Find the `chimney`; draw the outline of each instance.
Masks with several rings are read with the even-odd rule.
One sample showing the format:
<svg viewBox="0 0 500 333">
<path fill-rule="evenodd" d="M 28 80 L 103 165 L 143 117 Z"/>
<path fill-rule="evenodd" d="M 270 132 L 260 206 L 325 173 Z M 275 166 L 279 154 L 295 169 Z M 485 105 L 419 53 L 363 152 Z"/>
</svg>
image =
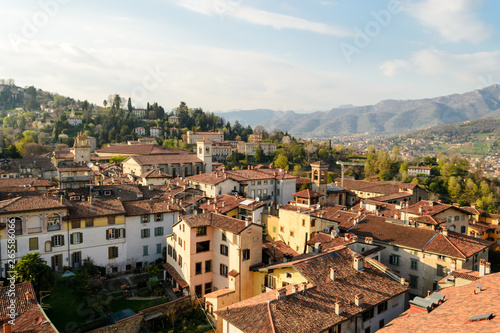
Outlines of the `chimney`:
<svg viewBox="0 0 500 333">
<path fill-rule="evenodd" d="M 364 295 L 362 294 L 359 294 L 355 295 L 355 305 L 359 307 L 361 307 L 363 304 Z"/>
<path fill-rule="evenodd" d="M 305 282 L 301 282 L 299 285 L 298 289 L 299 293 L 305 294 L 306 290 L 306 288 L 307 284 Z"/>
<path fill-rule="evenodd" d="M 450 269 L 451 267 L 451 272 L 455 271 L 456 269 L 456 259 L 452 258 L 454 259 L 451 259 L 451 265 Z"/>
<path fill-rule="evenodd" d="M 355 256 L 353 260 L 353 268 L 358 271 L 362 270 L 364 266 L 364 260 L 362 256 Z"/>
<path fill-rule="evenodd" d="M 335 314 L 339 316 L 343 315 L 344 309 L 344 303 L 341 301 L 337 301 L 335 304 Z"/>
<path fill-rule="evenodd" d="M 474 204 L 473 202 L 471 205 L 471 208 L 475 208 L 476 206 L 475 202 Z"/>
<path fill-rule="evenodd" d="M 3 332 L 6 333 L 10 333 L 12 332 L 11 327 L 11 325 L 9 323 L 5 322 L 3 326 Z"/>
<path fill-rule="evenodd" d="M 286 298 L 286 287 L 282 287 L 282 288 L 276 290 L 276 298 L 274 299 L 279 300 Z"/>
<path fill-rule="evenodd" d="M 477 294 L 481 292 L 482 291 L 481 286 L 476 286 L 476 289 L 474 293 Z"/>
<path fill-rule="evenodd" d="M 252 218 L 250 217 L 246 217 L 245 220 L 245 226 L 247 227 L 251 225 L 252 223 Z"/>
<path fill-rule="evenodd" d="M 420 206 L 418 209 L 419 214 L 422 214 L 423 212 L 423 208 Z"/>
<path fill-rule="evenodd" d="M 321 253 L 321 244 L 320 242 L 316 242 L 314 248 L 314 252 L 319 253 Z"/>
<path fill-rule="evenodd" d="M 95 197 L 91 196 L 90 195 L 89 200 L 90 205 L 93 205 L 94 203 L 94 198 Z"/>
<path fill-rule="evenodd" d="M 292 288 L 292 292 L 293 294 L 297 294 L 299 290 L 299 285 L 293 285 Z"/>
<path fill-rule="evenodd" d="M 330 274 L 329 276 L 331 280 L 335 282 L 336 278 L 336 270 L 334 268 L 330 268 Z"/>
<path fill-rule="evenodd" d="M 149 191 L 153 191 L 154 189 L 154 185 L 153 184 L 149 184 Z"/>
<path fill-rule="evenodd" d="M 485 267 L 485 275 L 487 275 L 491 273 L 491 264 L 490 262 L 486 262 Z"/>
<path fill-rule="evenodd" d="M 348 233 L 347 232 L 344 236 L 345 241 L 350 241 L 352 236 L 352 235 Z"/>
<path fill-rule="evenodd" d="M 360 209 L 361 211 L 364 207 L 364 201 L 362 200 L 360 200 Z"/>
<path fill-rule="evenodd" d="M 481 259 L 480 261 L 479 268 L 479 276 L 483 276 L 485 275 L 486 267 L 486 261 L 485 259 Z"/>
<path fill-rule="evenodd" d="M 8 193 L 8 199 L 13 199 L 14 198 L 14 194 L 12 193 Z"/>
<path fill-rule="evenodd" d="M 61 195 L 60 198 L 60 204 L 62 205 L 64 203 L 63 200 L 63 195 Z"/>
<path fill-rule="evenodd" d="M 365 239 L 365 243 L 368 244 L 372 244 L 373 242 L 373 238 L 371 237 L 366 237 Z"/>
<path fill-rule="evenodd" d="M 444 236 L 448 236 L 448 229 L 446 225 L 443 225 L 442 228 L 442 233 Z"/>
<path fill-rule="evenodd" d="M 337 235 L 337 232 L 334 230 L 332 230 L 331 233 L 330 232 L 332 238 L 335 239 Z"/>
</svg>

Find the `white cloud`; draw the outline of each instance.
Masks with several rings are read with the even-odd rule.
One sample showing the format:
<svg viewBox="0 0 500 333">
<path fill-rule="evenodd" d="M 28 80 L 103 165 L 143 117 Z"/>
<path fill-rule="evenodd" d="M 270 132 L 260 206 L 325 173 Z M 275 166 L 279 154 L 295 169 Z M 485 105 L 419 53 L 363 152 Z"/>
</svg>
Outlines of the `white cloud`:
<svg viewBox="0 0 500 333">
<path fill-rule="evenodd" d="M 323 23 L 319 22 L 315 22 L 292 16 L 275 13 L 254 8 L 247 6 L 241 5 L 242 0 L 176 0 L 177 4 L 189 10 L 206 15 L 214 15 L 231 17 L 235 19 L 258 25 L 269 26 L 278 29 L 292 29 L 308 31 L 316 33 L 342 37 L 351 36 L 352 32 Z"/>
<path fill-rule="evenodd" d="M 480 6 L 482 1 L 474 0 L 424 0 L 416 3 L 408 3 L 404 6 L 407 12 L 416 18 L 425 26 L 437 31 L 446 41 L 454 42 L 467 41 L 475 43 L 485 40 L 491 35 L 491 29 L 478 18 L 475 9 Z"/>
<path fill-rule="evenodd" d="M 488 52 L 481 52 L 461 54 L 453 54 L 443 50 L 429 49 L 425 49 L 414 53 L 411 57 L 405 60 L 401 59 L 397 59 L 384 62 L 380 67 L 384 75 L 390 77 L 398 76 L 411 78 L 417 80 L 424 78 L 433 78 L 442 81 L 448 80 L 449 84 L 460 82 L 470 85 L 471 91 L 478 83 L 478 78 L 492 76 L 499 80 L 500 76 L 500 63 L 497 61 L 500 56 L 500 50 Z"/>
</svg>

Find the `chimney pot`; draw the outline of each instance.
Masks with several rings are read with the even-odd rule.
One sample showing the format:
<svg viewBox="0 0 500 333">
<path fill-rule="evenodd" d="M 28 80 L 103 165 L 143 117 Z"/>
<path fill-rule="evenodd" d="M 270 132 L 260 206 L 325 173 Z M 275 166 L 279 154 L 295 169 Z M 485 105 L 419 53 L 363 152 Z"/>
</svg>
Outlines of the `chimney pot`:
<svg viewBox="0 0 500 333">
<path fill-rule="evenodd" d="M 448 229 L 446 225 L 443 225 L 442 229 L 442 233 L 444 236 L 448 236 Z"/>
<path fill-rule="evenodd" d="M 482 290 L 481 291 L 481 286 L 477 286 L 475 292 L 475 294 L 477 294 L 481 292 Z"/>
<path fill-rule="evenodd" d="M 336 270 L 334 268 L 330 268 L 330 279 L 335 282 L 336 280 Z"/>
<path fill-rule="evenodd" d="M 292 287 L 292 291 L 294 294 L 298 293 L 299 287 L 298 285 L 293 285 Z"/>
<path fill-rule="evenodd" d="M 344 303 L 340 301 L 337 301 L 335 304 L 335 311 L 336 315 L 340 316 L 343 315 L 344 309 Z"/>
<path fill-rule="evenodd" d="M 366 237 L 365 239 L 365 243 L 370 244 L 374 243 L 373 242 L 373 238 L 371 237 Z"/>
<path fill-rule="evenodd" d="M 276 300 L 280 300 L 286 298 L 286 287 L 282 287 L 284 288 L 277 289 L 276 292 Z"/>
<path fill-rule="evenodd" d="M 364 295 L 362 294 L 359 294 L 355 295 L 355 305 L 359 307 L 361 307 L 363 304 Z"/>
<path fill-rule="evenodd" d="M 481 259 L 480 261 L 479 270 L 479 276 L 484 276 L 486 271 L 486 261 L 485 259 Z"/>
<path fill-rule="evenodd" d="M 491 272 L 491 264 L 490 262 L 486 262 L 485 267 L 485 275 L 490 274 Z"/>
<path fill-rule="evenodd" d="M 353 260 L 353 268 L 358 271 L 362 270 L 364 266 L 364 262 L 363 257 L 359 256 L 355 256 Z"/>
</svg>

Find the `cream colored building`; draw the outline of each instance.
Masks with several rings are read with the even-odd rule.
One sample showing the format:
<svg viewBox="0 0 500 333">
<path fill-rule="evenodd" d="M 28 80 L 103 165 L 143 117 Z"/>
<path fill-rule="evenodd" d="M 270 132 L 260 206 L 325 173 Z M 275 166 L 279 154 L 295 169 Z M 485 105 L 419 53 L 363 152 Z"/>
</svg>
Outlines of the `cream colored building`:
<svg viewBox="0 0 500 333">
<path fill-rule="evenodd" d="M 207 140 L 215 142 L 223 142 L 224 140 L 224 133 L 223 131 L 215 132 L 201 132 L 187 131 L 187 143 L 190 144 L 195 144 L 196 142 L 203 141 Z"/>
<path fill-rule="evenodd" d="M 273 143 L 260 142 L 242 142 L 237 144 L 237 147 L 238 153 L 244 154 L 248 154 L 250 156 L 254 156 L 257 148 L 259 143 L 264 154 L 269 155 L 273 153 L 277 148 L 277 144 Z"/>
<path fill-rule="evenodd" d="M 260 263 L 262 259 L 262 227 L 249 221 L 244 221 L 219 214 L 208 213 L 188 216 L 181 216 L 181 220 L 173 226 L 173 233 L 167 236 L 167 271 L 174 269 L 181 279 L 187 282 L 190 296 L 200 298 L 205 297 L 213 311 L 221 307 L 219 301 L 225 304 L 231 304 L 253 296 L 253 278 L 250 272 L 250 266 Z M 172 276 L 167 276 L 167 281 L 174 277 Z M 176 286 L 181 285 L 177 281 Z"/>
</svg>

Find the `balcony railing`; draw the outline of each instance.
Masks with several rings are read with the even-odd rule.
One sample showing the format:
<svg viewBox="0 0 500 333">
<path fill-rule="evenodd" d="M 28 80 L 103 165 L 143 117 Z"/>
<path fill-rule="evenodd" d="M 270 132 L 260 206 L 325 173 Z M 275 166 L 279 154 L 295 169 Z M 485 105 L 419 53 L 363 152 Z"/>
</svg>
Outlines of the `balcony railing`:
<svg viewBox="0 0 500 333">
<path fill-rule="evenodd" d="M 61 229 L 61 225 L 59 224 L 55 224 L 57 225 L 48 225 L 47 228 L 48 231 L 56 231 Z"/>
<path fill-rule="evenodd" d="M 32 228 L 28 228 L 28 234 L 39 233 L 43 232 L 42 231 L 42 227 L 34 227 Z"/>
</svg>

